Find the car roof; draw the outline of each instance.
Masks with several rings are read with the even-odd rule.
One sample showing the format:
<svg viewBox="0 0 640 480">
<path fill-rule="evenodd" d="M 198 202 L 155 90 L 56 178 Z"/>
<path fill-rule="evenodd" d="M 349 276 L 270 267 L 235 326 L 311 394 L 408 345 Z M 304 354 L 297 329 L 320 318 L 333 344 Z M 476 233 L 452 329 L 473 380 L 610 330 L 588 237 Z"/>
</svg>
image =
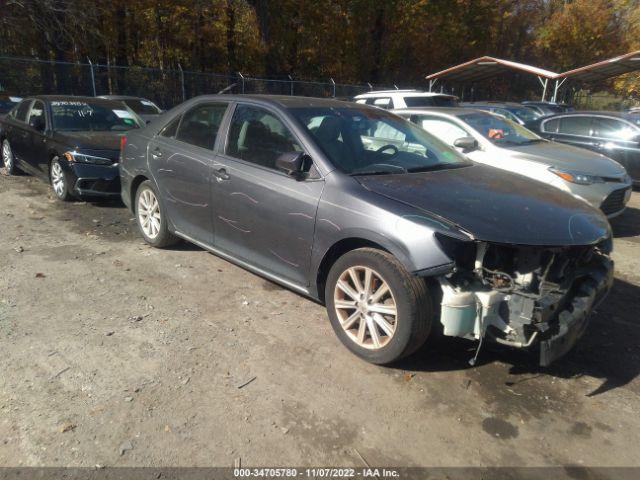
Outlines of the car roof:
<svg viewBox="0 0 640 480">
<path fill-rule="evenodd" d="M 396 95 L 418 97 L 432 97 L 436 96 L 445 97 L 456 97 L 453 95 L 443 93 L 429 92 L 425 92 L 418 90 L 388 90 L 386 91 L 376 91 L 368 92 L 361 94 L 355 96 L 354 98 L 365 98 L 379 96 L 385 96 Z"/>
<path fill-rule="evenodd" d="M 416 108 L 394 109 L 390 111 L 393 113 L 399 113 L 422 114 L 439 113 L 454 116 L 460 116 L 470 114 L 479 113 L 488 115 L 492 114 L 482 110 L 465 107 L 424 107 Z"/>
<path fill-rule="evenodd" d="M 356 105 L 352 102 L 331 98 L 308 97 L 300 96 L 274 95 L 252 94 L 213 94 L 209 95 L 203 95 L 190 99 L 189 102 L 196 100 L 214 101 L 222 99 L 225 101 L 249 101 L 287 108 L 314 107 L 343 107 L 354 106 Z M 364 107 L 358 103 L 358 107 Z"/>
<path fill-rule="evenodd" d="M 522 104 L 514 102 L 490 101 L 479 101 L 475 102 L 464 102 L 460 105 L 467 106 L 471 106 L 475 105 L 480 106 L 507 107 L 514 107 L 523 108 Z"/>
<path fill-rule="evenodd" d="M 137 96 L 127 95 L 100 95 L 95 98 L 99 98 L 113 100 L 125 100 L 129 99 L 134 100 L 147 100 L 146 98 Z"/>
<path fill-rule="evenodd" d="M 610 111 L 572 111 L 570 112 L 561 112 L 551 115 L 543 117 L 542 116 L 542 120 L 546 120 L 550 118 L 556 117 L 573 116 L 601 116 L 612 117 L 629 120 L 634 118 L 634 115 L 626 112 Z"/>
<path fill-rule="evenodd" d="M 89 96 L 60 95 L 34 95 L 24 98 L 27 99 L 38 99 L 47 102 L 57 101 L 80 102 L 87 102 L 98 103 L 111 104 L 114 100 L 97 97 Z"/>
</svg>

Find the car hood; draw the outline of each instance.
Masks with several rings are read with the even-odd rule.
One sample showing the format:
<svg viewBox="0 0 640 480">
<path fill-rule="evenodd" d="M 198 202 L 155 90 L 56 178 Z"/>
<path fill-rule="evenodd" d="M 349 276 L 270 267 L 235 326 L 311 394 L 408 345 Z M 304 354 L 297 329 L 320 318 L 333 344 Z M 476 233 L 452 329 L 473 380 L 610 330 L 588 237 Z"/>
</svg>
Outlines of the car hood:
<svg viewBox="0 0 640 480">
<path fill-rule="evenodd" d="M 553 187 L 492 167 L 476 164 L 468 167 L 420 173 L 376 176 L 360 176 L 354 177 L 368 190 L 413 207 L 436 218 L 443 218 L 455 224 L 478 240 L 497 243 L 541 246 L 592 245 L 610 237 L 610 227 L 604 215 L 584 201 Z"/>
<path fill-rule="evenodd" d="M 574 170 L 597 176 L 612 177 L 620 177 L 625 175 L 626 171 L 620 164 L 605 156 L 585 149 L 548 141 L 519 146 L 510 146 L 506 148 L 514 157 L 537 162 L 563 169 Z"/>
<path fill-rule="evenodd" d="M 59 142 L 66 144 L 72 149 L 81 150 L 119 150 L 120 146 L 120 138 L 126 134 L 126 131 L 108 132 L 84 131 L 75 131 L 73 132 L 58 132 L 54 133 L 54 139 Z"/>
</svg>

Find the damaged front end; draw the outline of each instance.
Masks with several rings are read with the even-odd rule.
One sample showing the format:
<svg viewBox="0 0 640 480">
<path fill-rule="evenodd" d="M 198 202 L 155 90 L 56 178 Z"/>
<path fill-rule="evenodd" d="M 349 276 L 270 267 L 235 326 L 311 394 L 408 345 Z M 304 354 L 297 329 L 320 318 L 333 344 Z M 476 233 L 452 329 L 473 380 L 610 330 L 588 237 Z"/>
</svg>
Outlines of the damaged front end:
<svg viewBox="0 0 640 480">
<path fill-rule="evenodd" d="M 525 348 L 540 345 L 540 365 L 547 366 L 570 350 L 586 329 L 589 315 L 610 289 L 613 281 L 613 263 L 609 256 L 612 244 L 611 238 L 596 245 L 553 247 L 508 245 L 484 242 L 465 242 L 438 235 L 442 248 L 455 262 L 455 267 L 451 273 L 438 277 L 442 292 L 441 319 L 445 335 L 479 340 L 478 352 L 485 337 L 512 347 Z"/>
</svg>

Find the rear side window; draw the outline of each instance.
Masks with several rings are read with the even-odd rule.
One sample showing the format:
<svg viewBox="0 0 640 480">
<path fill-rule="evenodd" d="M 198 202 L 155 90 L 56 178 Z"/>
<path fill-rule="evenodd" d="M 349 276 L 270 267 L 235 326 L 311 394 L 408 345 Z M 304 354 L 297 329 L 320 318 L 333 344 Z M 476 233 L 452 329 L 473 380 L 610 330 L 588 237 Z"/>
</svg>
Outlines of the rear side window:
<svg viewBox="0 0 640 480">
<path fill-rule="evenodd" d="M 376 107 L 381 108 L 388 109 L 393 108 L 391 98 L 389 97 L 380 97 L 378 98 L 370 98 L 366 100 L 366 104 L 376 106 Z"/>
<path fill-rule="evenodd" d="M 543 132 L 557 133 L 560 122 L 560 119 L 555 118 L 557 119 L 553 119 L 543 122 L 541 128 Z"/>
<path fill-rule="evenodd" d="M 226 154 L 255 164 L 274 169 L 276 160 L 283 153 L 299 152 L 303 150 L 287 127 L 273 114 L 261 108 L 245 105 L 239 105 L 236 109 L 229 130 L 229 137 L 226 149 Z"/>
<path fill-rule="evenodd" d="M 212 150 L 214 147 L 219 128 L 225 112 L 227 108 L 227 104 L 207 104 L 196 107 L 185 113 L 179 127 L 176 137 L 179 140 L 189 144 Z"/>
<path fill-rule="evenodd" d="M 25 100 L 20 103 L 20 104 L 17 109 L 14 118 L 22 122 L 26 122 L 27 116 L 29 109 L 30 106 L 32 102 L 31 100 Z"/>
<path fill-rule="evenodd" d="M 574 135 L 586 136 L 590 136 L 591 130 L 591 117 L 581 116 L 576 116 L 574 117 L 564 117 L 560 119 L 560 123 L 558 133 Z"/>
<path fill-rule="evenodd" d="M 413 107 L 425 107 L 429 106 L 444 107 L 455 107 L 457 104 L 455 98 L 442 95 L 443 96 L 438 95 L 434 96 L 410 96 L 404 97 L 405 104 L 410 108 Z"/>
</svg>

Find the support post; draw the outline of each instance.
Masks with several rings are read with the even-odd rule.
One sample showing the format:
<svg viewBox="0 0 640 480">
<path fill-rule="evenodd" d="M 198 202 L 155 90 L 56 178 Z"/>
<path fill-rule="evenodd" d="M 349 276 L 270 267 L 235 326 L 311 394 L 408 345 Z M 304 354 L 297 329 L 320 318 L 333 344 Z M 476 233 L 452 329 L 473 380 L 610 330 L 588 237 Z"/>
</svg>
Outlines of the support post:
<svg viewBox="0 0 640 480">
<path fill-rule="evenodd" d="M 538 79 L 543 87 L 543 91 L 541 99 L 541 101 L 545 101 L 547 88 L 548 84 L 548 78 L 545 78 L 543 82 L 542 78 L 539 76 L 538 75 Z"/>
<path fill-rule="evenodd" d="M 561 80 L 563 81 L 556 80 L 555 82 L 555 86 L 553 95 L 552 100 L 556 104 L 558 91 L 560 87 L 565 82 L 567 77 Z"/>
<path fill-rule="evenodd" d="M 241 72 L 237 72 L 237 73 L 241 80 L 241 93 L 244 94 L 245 92 L 245 78 L 242 74 Z"/>
<path fill-rule="evenodd" d="M 289 79 L 290 83 L 290 95 L 293 96 L 294 94 L 294 92 L 293 79 L 291 75 L 287 75 Z"/>
<path fill-rule="evenodd" d="M 370 84 L 372 83 L 367 82 L 367 84 L 369 88 L 370 91 L 374 90 L 373 89 L 372 85 Z"/>
<path fill-rule="evenodd" d="M 89 57 L 87 57 L 88 62 L 90 67 L 91 76 L 92 90 L 94 98 L 96 96 L 96 92 L 95 77 L 93 64 Z"/>
<path fill-rule="evenodd" d="M 437 78 L 433 79 L 430 79 L 429 82 L 429 92 L 432 92 L 433 88 L 438 80 Z"/>
<path fill-rule="evenodd" d="M 181 87 L 182 101 L 186 101 L 186 91 L 185 86 L 184 73 L 182 68 L 180 62 L 178 62 L 178 68 L 180 73 Z"/>
<path fill-rule="evenodd" d="M 330 78 L 330 81 L 332 85 L 332 97 L 335 98 L 336 96 L 336 84 L 333 78 Z"/>
</svg>

